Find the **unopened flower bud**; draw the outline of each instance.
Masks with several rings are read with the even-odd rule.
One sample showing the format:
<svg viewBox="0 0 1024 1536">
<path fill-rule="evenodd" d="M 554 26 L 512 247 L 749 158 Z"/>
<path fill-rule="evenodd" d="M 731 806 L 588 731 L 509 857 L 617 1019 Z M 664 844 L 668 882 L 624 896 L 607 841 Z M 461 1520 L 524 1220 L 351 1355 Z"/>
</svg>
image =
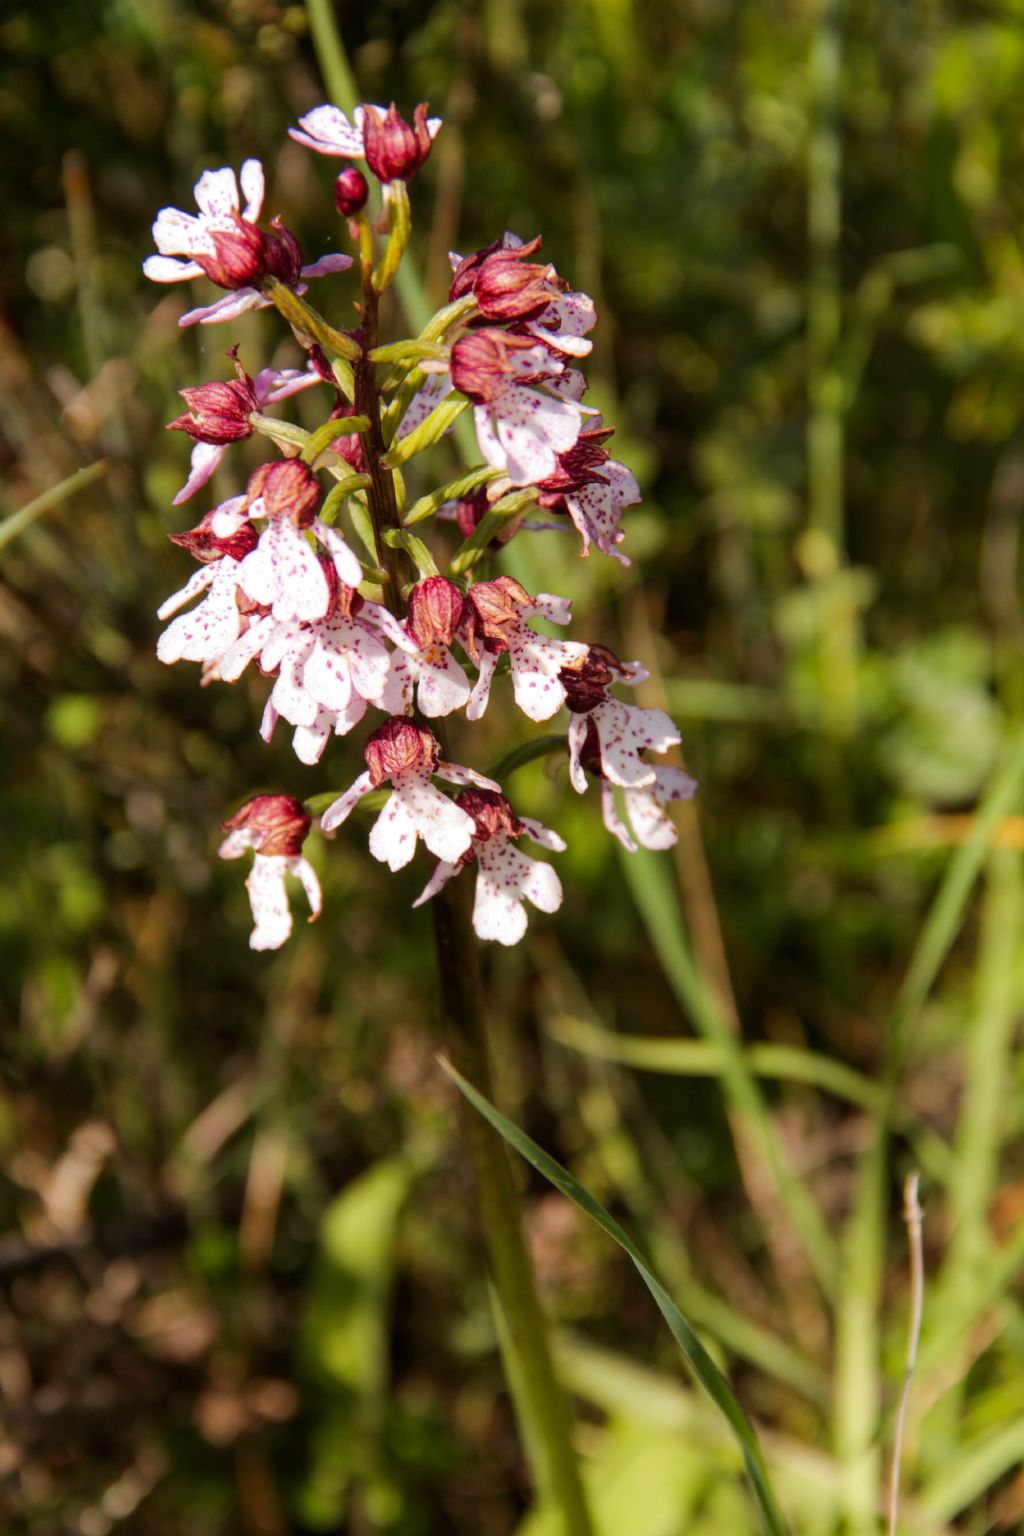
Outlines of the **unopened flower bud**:
<svg viewBox="0 0 1024 1536">
<path fill-rule="evenodd" d="M 392 716 L 371 734 L 364 747 L 364 757 L 374 787 L 380 786 L 384 779 L 408 770 L 425 768 L 432 773 L 439 759 L 439 744 L 431 732 L 403 716 Z"/>
<path fill-rule="evenodd" d="M 367 162 L 372 172 L 381 182 L 408 181 L 428 158 L 433 140 L 427 121 L 427 105 L 422 103 L 415 108 L 413 125 L 408 124 L 398 113 L 393 102 L 384 116 L 374 105 L 365 105 L 364 142 Z"/>
<path fill-rule="evenodd" d="M 516 336 L 491 328 L 476 331 L 459 338 L 452 348 L 450 364 L 453 386 L 475 402 L 488 403 L 493 399 L 497 389 L 508 376 L 516 372 L 511 360 L 514 352 L 531 349 L 535 344 L 530 338 Z"/>
<path fill-rule="evenodd" d="M 509 802 L 503 794 L 476 788 L 468 788 L 457 797 L 457 805 L 473 817 L 476 827 L 474 835 L 475 840 L 486 840 L 500 833 L 517 839 L 524 830 L 523 824 L 513 811 Z"/>
<path fill-rule="evenodd" d="M 179 391 L 189 410 L 167 425 L 167 430 L 182 430 L 197 441 L 218 445 L 249 438 L 254 430 L 250 420 L 251 413 L 259 410 L 260 406 L 254 382 L 238 362 L 237 347 L 228 351 L 238 377 L 233 381 L 214 381 Z"/>
<path fill-rule="evenodd" d="M 301 247 L 293 233 L 285 227 L 279 217 L 271 219 L 271 232 L 265 236 L 265 250 L 263 274 L 277 278 L 288 286 L 294 288 L 300 281 L 303 258 Z"/>
<path fill-rule="evenodd" d="M 216 533 L 216 525 L 221 509 L 215 508 L 205 514 L 198 525 L 190 530 L 168 535 L 170 540 L 187 551 L 199 562 L 207 564 L 227 556 L 239 561 L 258 544 L 258 535 L 252 523 L 246 519 L 241 521 L 228 532 Z"/>
<path fill-rule="evenodd" d="M 242 833 L 245 837 L 237 839 L 261 855 L 293 857 L 301 853 L 302 846 L 311 826 L 311 817 L 299 800 L 282 794 L 257 795 L 248 801 L 230 818 L 219 825 L 226 834 Z"/>
<path fill-rule="evenodd" d="M 360 213 L 366 204 L 369 190 L 366 178 L 355 166 L 344 169 L 337 177 L 334 188 L 335 205 L 340 215 L 349 219 Z"/>
<path fill-rule="evenodd" d="M 492 580 L 474 583 L 467 594 L 467 601 L 472 608 L 478 626 L 488 638 L 500 639 L 503 630 L 518 621 L 519 609 L 531 603 L 532 598 L 528 591 L 511 576 L 503 575 Z"/>
<path fill-rule="evenodd" d="M 411 590 L 408 601 L 408 629 L 422 650 L 434 644 L 450 646 L 458 628 L 463 612 L 463 598 L 457 587 L 445 577 L 438 575 L 421 580 Z"/>
<path fill-rule="evenodd" d="M 213 250 L 195 249 L 192 257 L 211 280 L 219 286 L 229 290 L 236 290 L 257 284 L 264 273 L 265 237 L 257 225 L 236 215 L 231 215 L 231 226 L 225 229 L 209 223 L 206 233 Z"/>
<path fill-rule="evenodd" d="M 313 470 L 300 459 L 287 459 L 261 465 L 250 478 L 247 489 L 247 503 L 254 516 L 269 518 L 286 517 L 298 528 L 306 528 L 313 522 L 321 497 L 321 490 Z"/>
<path fill-rule="evenodd" d="M 557 275 L 553 266 L 533 263 L 525 259 L 539 249 L 541 242 L 538 238 L 519 246 L 508 246 L 500 242 L 464 258 L 454 274 L 449 297 L 453 301 L 471 292 L 476 298 L 481 315 L 488 319 L 510 323 L 536 318 L 567 285 Z"/>
</svg>

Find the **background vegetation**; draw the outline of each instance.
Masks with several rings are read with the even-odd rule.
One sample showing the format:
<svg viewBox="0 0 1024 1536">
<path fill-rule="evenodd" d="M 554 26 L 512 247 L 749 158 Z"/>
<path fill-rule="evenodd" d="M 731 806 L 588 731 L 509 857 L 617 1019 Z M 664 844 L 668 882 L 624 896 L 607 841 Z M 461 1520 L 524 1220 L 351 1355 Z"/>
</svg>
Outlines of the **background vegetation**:
<svg viewBox="0 0 1024 1536">
<path fill-rule="evenodd" d="M 926 1314 L 907 1430 L 904 1530 L 1014 1531 L 1024 1522 L 1024 1151 L 1015 1035 L 1022 999 L 1022 659 L 1018 537 L 1024 490 L 1023 29 L 1019 2 L 651 0 L 345 0 L 335 8 L 365 98 L 430 103 L 448 123 L 414 192 L 418 256 L 434 301 L 446 289 L 446 250 L 542 231 L 547 253 L 601 308 L 591 379 L 646 497 L 627 517 L 628 573 L 555 537 L 511 547 L 518 573 L 575 596 L 578 633 L 657 661 L 650 689 L 679 717 L 701 792 L 674 856 L 623 858 L 558 767 L 521 770 L 517 801 L 567 835 L 564 912 L 488 962 L 503 1107 L 579 1175 L 640 1239 L 758 1422 L 781 1499 L 796 1533 L 875 1532 L 903 1365 L 909 1278 L 899 1188 L 910 1167 L 923 1172 Z M 198 689 L 195 669 L 157 664 L 155 606 L 184 579 L 172 532 L 188 444 L 163 433 L 182 385 L 225 375 L 224 348 L 237 339 L 249 368 L 298 360 L 271 318 L 179 334 L 180 295 L 145 285 L 139 269 L 157 207 L 186 204 L 201 168 L 262 156 L 278 208 L 316 255 L 336 240 L 329 167 L 287 141 L 285 126 L 324 97 L 303 6 L 262 0 L 64 0 L 6 10 L 0 23 L 3 220 L 0 230 L 0 504 L 7 515 L 101 456 L 108 470 L 30 523 L 0 528 L 5 879 L 0 889 L 3 1062 L 0 1275 L 0 1507 L 10 1533 L 273 1536 L 318 1531 L 539 1535 L 502 1383 L 450 1088 L 438 1070 L 429 917 L 405 912 L 424 870 L 390 877 L 355 835 L 312 847 L 327 888 L 326 917 L 275 958 L 252 956 L 241 878 L 214 858 L 217 820 L 258 787 L 306 794 L 349 782 L 358 749 L 339 743 L 316 775 L 256 736 L 261 686 Z M 558 1332 L 603 1536 L 688 1536 L 755 1529 L 733 1442 L 683 1374 L 671 1340 L 626 1258 L 525 1172 L 533 1249 Z M 490 712 L 490 762 L 517 744 Z M 217 483 L 241 486 L 248 444 Z"/>
</svg>

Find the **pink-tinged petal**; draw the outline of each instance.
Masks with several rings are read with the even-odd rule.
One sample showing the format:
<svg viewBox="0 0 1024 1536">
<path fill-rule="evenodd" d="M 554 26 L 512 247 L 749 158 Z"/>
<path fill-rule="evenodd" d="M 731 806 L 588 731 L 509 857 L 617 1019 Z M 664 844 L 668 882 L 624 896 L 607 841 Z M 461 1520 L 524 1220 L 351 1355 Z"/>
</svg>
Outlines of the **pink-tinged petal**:
<svg viewBox="0 0 1024 1536">
<path fill-rule="evenodd" d="M 334 831 L 346 820 L 360 800 L 373 787 L 370 772 L 365 770 L 353 783 L 322 815 L 320 825 L 323 832 L 328 833 Z"/>
<path fill-rule="evenodd" d="M 349 705 L 353 690 L 351 660 L 342 638 L 335 629 L 321 624 L 316 642 L 303 669 L 303 686 L 317 703 L 332 711 L 344 709 Z"/>
<path fill-rule="evenodd" d="M 596 408 L 580 405 L 589 383 L 584 374 L 578 369 L 567 367 L 555 378 L 546 380 L 546 388 L 552 393 L 567 401 L 576 403 L 581 413 L 595 419 L 600 420 L 600 414 Z"/>
<path fill-rule="evenodd" d="M 360 622 L 373 624 L 398 648 L 410 655 L 417 655 L 418 647 L 403 624 L 398 620 L 383 606 L 371 601 L 365 601 L 360 611 Z"/>
<path fill-rule="evenodd" d="M 307 539 L 283 516 L 269 521 L 260 537 L 259 544 L 241 562 L 239 584 L 251 601 L 272 606 L 273 616 L 282 622 L 311 621 L 322 617 L 329 607 L 330 593 L 324 572 Z"/>
<path fill-rule="evenodd" d="M 193 494 L 209 481 L 218 466 L 225 451 L 227 445 L 196 442 L 192 449 L 190 461 L 190 472 L 185 484 L 173 499 L 173 505 L 179 505 L 190 499 Z"/>
<path fill-rule="evenodd" d="M 251 827 L 240 827 L 232 830 L 222 841 L 218 849 L 218 856 L 223 859 L 229 860 L 238 858 L 255 845 L 261 834 Z"/>
<path fill-rule="evenodd" d="M 563 705 L 567 693 L 558 678 L 535 670 L 524 670 L 513 665 L 512 672 L 513 689 L 516 704 L 525 715 L 538 724 L 551 719 Z"/>
<path fill-rule="evenodd" d="M 299 760 L 308 765 L 318 763 L 330 735 L 343 736 L 352 730 L 362 719 L 366 712 L 366 702 L 354 693 L 345 709 L 334 711 L 319 706 L 312 726 L 297 726 L 293 735 L 293 748 Z"/>
<path fill-rule="evenodd" d="M 298 675 L 299 658 L 292 653 L 282 661 L 270 698 L 274 708 L 281 716 L 294 726 L 313 726 L 317 716 L 317 703 L 304 689 Z"/>
<path fill-rule="evenodd" d="M 523 900 L 528 899 L 540 910 L 550 913 L 557 910 L 562 900 L 562 887 L 556 872 L 548 865 L 530 859 L 513 846 L 507 838 L 494 837 L 476 846 L 479 870 L 474 903 L 474 927 L 479 937 L 507 945 L 517 943 L 526 934 L 527 918 Z"/>
<path fill-rule="evenodd" d="M 210 516 L 210 529 L 217 538 L 230 538 L 247 519 L 247 499 L 244 494 L 228 499 L 214 508 Z"/>
<path fill-rule="evenodd" d="M 358 587 L 363 578 L 362 566 L 339 532 L 317 518 L 312 524 L 313 530 L 330 555 L 340 580 L 347 586 Z"/>
<path fill-rule="evenodd" d="M 333 716 L 329 710 L 319 707 L 311 725 L 301 725 L 296 727 L 292 739 L 293 750 L 300 761 L 311 767 L 319 762 L 333 728 Z"/>
<path fill-rule="evenodd" d="M 194 192 L 196 202 L 202 214 L 211 219 L 228 218 L 239 210 L 239 199 L 237 179 L 233 170 L 228 167 L 204 172 L 195 185 Z"/>
<path fill-rule="evenodd" d="M 501 787 L 497 782 L 466 766 L 440 760 L 435 769 L 436 776 L 454 785 L 465 787 L 472 786 L 497 793 L 501 793 Z"/>
<path fill-rule="evenodd" d="M 315 766 L 319 762 L 331 733 L 332 720 L 329 711 L 319 708 L 312 726 L 297 726 L 293 732 L 292 746 L 298 760 L 307 766 Z"/>
<path fill-rule="evenodd" d="M 600 784 L 603 822 L 606 828 L 621 844 L 626 851 L 631 853 L 636 851 L 637 846 L 621 818 L 616 805 L 613 786 L 607 780 L 602 780 Z M 641 795 L 646 791 L 639 791 L 626 791 L 627 801 L 630 794 Z"/>
<path fill-rule="evenodd" d="M 472 689 L 466 711 L 467 719 L 476 720 L 482 717 L 487 708 L 491 684 L 498 662 L 498 655 L 485 649 L 480 652 L 478 666 L 478 678 Z"/>
<path fill-rule="evenodd" d="M 574 789 L 581 794 L 585 793 L 587 788 L 586 772 L 583 768 L 580 755 L 587 735 L 587 715 L 571 713 L 568 733 L 570 781 Z"/>
<path fill-rule="evenodd" d="M 146 258 L 142 265 L 143 274 L 151 280 L 163 283 L 179 282 L 203 275 L 203 268 L 197 263 L 189 261 L 182 261 L 170 256 L 154 255 Z"/>
<path fill-rule="evenodd" d="M 507 472 L 513 486 L 535 483 L 555 473 L 557 466 L 556 455 L 565 452 L 575 444 L 582 429 L 581 409 L 572 402 L 556 399 L 526 387 L 504 391 L 497 406 L 495 429 L 498 440 L 505 454 Z"/>
<path fill-rule="evenodd" d="M 259 734 L 265 743 L 269 745 L 272 741 L 274 733 L 280 717 L 274 705 L 272 695 L 266 701 L 261 721 Z"/>
<path fill-rule="evenodd" d="M 507 462 L 506 454 L 498 438 L 491 416 L 491 410 L 489 406 L 481 404 L 473 407 L 474 426 L 481 455 L 492 468 L 505 469 Z"/>
<path fill-rule="evenodd" d="M 374 702 L 380 698 L 387 685 L 390 669 L 390 654 L 368 627 L 359 621 L 351 625 L 355 633 L 350 646 L 350 657 L 353 687 L 364 699 Z"/>
<path fill-rule="evenodd" d="M 470 846 L 475 828 L 473 819 L 431 783 L 426 771 L 413 771 L 394 776 L 395 791 L 389 804 L 398 798 L 408 809 L 415 831 L 419 833 L 428 849 L 438 858 L 446 862 L 457 863 Z M 391 863 L 392 869 L 400 867 L 412 856 L 411 849 L 406 858 L 403 847 L 400 864 Z M 444 778 L 446 765 L 438 764 L 438 775 Z"/>
<path fill-rule="evenodd" d="M 638 841 L 644 848 L 660 850 L 674 846 L 678 838 L 678 830 L 664 808 L 666 804 L 692 798 L 697 788 L 696 781 L 680 769 L 666 766 L 657 768 L 654 784 L 646 788 L 624 790 L 624 796 L 627 813 Z"/>
<path fill-rule="evenodd" d="M 315 921 L 322 911 L 322 894 L 318 877 L 309 862 L 304 857 L 296 856 L 289 860 L 289 873 L 300 881 L 310 907 L 309 923 Z"/>
<path fill-rule="evenodd" d="M 223 681 L 231 682 L 240 677 L 248 664 L 259 654 L 275 627 L 275 622 L 269 615 L 252 622 L 248 627 L 222 656 L 219 663 L 219 675 Z"/>
<path fill-rule="evenodd" d="M 412 904 L 413 908 L 418 908 L 434 897 L 452 877 L 458 873 L 459 866 L 450 863 L 439 862 L 420 895 Z"/>
<path fill-rule="evenodd" d="M 429 375 L 407 408 L 398 430 L 397 436 L 400 441 L 424 421 L 436 407 L 450 394 L 452 389 L 450 374 L 446 369 L 440 372 Z"/>
<path fill-rule="evenodd" d="M 314 369 L 295 369 L 277 370 L 268 368 L 260 371 L 254 381 L 255 393 L 261 405 L 276 403 L 324 381 Z"/>
<path fill-rule="evenodd" d="M 523 380 L 530 380 L 539 377 L 556 379 L 564 371 L 564 364 L 558 359 L 554 358 L 546 347 L 539 345 L 511 353 L 507 360 L 507 365 L 513 377 Z M 513 389 L 517 387 L 513 381 L 507 387 Z"/>
<path fill-rule="evenodd" d="M 288 128 L 289 134 L 295 141 L 324 155 L 358 158 L 364 156 L 364 140 L 362 126 L 362 113 L 356 112 L 357 121 L 351 125 L 344 112 L 332 105 L 326 104 L 314 109 L 299 119 L 299 129 Z"/>
<path fill-rule="evenodd" d="M 546 593 L 538 593 L 529 604 L 521 610 L 523 617 L 537 616 L 559 625 L 566 625 L 571 622 L 572 610 L 572 599 Z"/>
<path fill-rule="evenodd" d="M 247 201 L 241 216 L 248 222 L 258 222 L 262 210 L 265 193 L 265 178 L 262 163 L 256 158 L 247 158 L 242 165 L 240 175 L 241 192 Z"/>
<path fill-rule="evenodd" d="M 395 788 L 371 830 L 369 840 L 369 849 L 373 857 L 386 864 L 394 872 L 408 864 L 414 856 L 418 831 L 416 815 L 406 796 Z"/>
<path fill-rule="evenodd" d="M 665 810 L 657 801 L 654 785 L 644 788 L 627 789 L 623 791 L 628 816 L 640 845 L 651 850 L 660 851 L 673 847 L 678 840 L 678 831 Z"/>
<path fill-rule="evenodd" d="M 388 678 L 380 698 L 375 702 L 380 709 L 389 715 L 403 715 L 412 707 L 414 689 L 414 680 L 408 657 L 397 651 L 391 656 Z"/>
<path fill-rule="evenodd" d="M 449 650 L 440 646 L 431 646 L 420 663 L 417 691 L 417 703 L 422 714 L 428 718 L 444 717 L 467 704 L 472 690 L 464 672 Z"/>
<path fill-rule="evenodd" d="M 219 562 L 213 562 L 196 570 L 183 588 L 166 599 L 157 611 L 158 620 L 165 621 L 210 586 L 216 577 L 216 568 Z"/>
<path fill-rule="evenodd" d="M 207 306 L 202 306 L 188 312 L 179 319 L 179 327 L 188 327 L 197 323 L 201 324 L 224 323 L 234 320 L 251 309 L 266 307 L 269 302 L 254 288 L 249 287 L 225 294 L 222 298 Z"/>
<path fill-rule="evenodd" d="M 178 617 L 158 639 L 157 658 L 169 664 L 179 660 L 208 661 L 220 658 L 238 637 L 242 619 L 235 599 L 237 562 L 226 557 L 206 568 L 215 570 L 208 597 L 192 611 Z"/>
<path fill-rule="evenodd" d="M 659 709 L 643 709 L 609 698 L 598 705 L 590 714 L 598 733 L 603 771 L 611 781 L 625 788 L 640 787 L 654 783 L 656 775 L 655 767 L 640 760 L 639 753 L 645 750 L 663 752 L 681 741 L 680 733 L 668 716 Z"/>
<path fill-rule="evenodd" d="M 189 255 L 197 251 L 208 251 L 211 247 L 210 237 L 201 220 L 176 208 L 166 207 L 159 211 L 152 227 L 152 234 L 157 250 L 163 255 Z"/>
<path fill-rule="evenodd" d="M 527 325 L 526 329 L 556 351 L 570 356 L 583 357 L 591 352 L 593 343 L 585 337 L 596 323 L 597 316 L 593 300 L 586 294 L 574 292 L 560 295 L 551 302 L 543 312 Z"/>
<path fill-rule="evenodd" d="M 274 673 L 288 657 L 297 662 L 304 659 L 312 650 L 315 637 L 312 631 L 297 623 L 278 623 L 271 617 L 271 626 L 260 655 L 260 669 L 268 675 Z"/>
<path fill-rule="evenodd" d="M 526 817 L 519 818 L 527 834 L 533 841 L 549 850 L 560 852 L 565 851 L 567 845 L 560 835 L 532 818 Z"/>
<path fill-rule="evenodd" d="M 536 635 L 524 625 L 518 625 L 509 638 L 511 671 L 516 705 L 530 718 L 538 723 L 552 718 L 565 701 L 566 691 L 557 675 L 562 668 L 586 657 L 588 647 L 583 643 L 556 640 L 550 637 Z"/>
<path fill-rule="evenodd" d="M 255 854 L 253 866 L 245 882 L 254 921 L 254 928 L 249 941 L 251 949 L 262 951 L 279 948 L 285 943 L 292 930 L 292 919 L 285 888 L 285 876 L 289 866 L 293 861 L 283 857 Z"/>
<path fill-rule="evenodd" d="M 314 279 L 349 269 L 353 263 L 353 258 L 342 253 L 330 253 L 324 255 L 315 262 L 301 268 L 301 276 L 306 279 Z"/>
</svg>

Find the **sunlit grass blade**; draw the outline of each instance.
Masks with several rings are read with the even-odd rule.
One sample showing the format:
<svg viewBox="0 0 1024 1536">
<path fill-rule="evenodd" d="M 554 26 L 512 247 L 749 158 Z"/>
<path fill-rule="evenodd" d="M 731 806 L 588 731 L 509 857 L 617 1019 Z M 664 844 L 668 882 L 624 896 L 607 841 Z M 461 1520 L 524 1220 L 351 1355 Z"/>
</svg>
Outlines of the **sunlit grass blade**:
<svg viewBox="0 0 1024 1536">
<path fill-rule="evenodd" d="M 109 468 L 107 461 L 100 460 L 79 470 L 12 513 L 0 523 L 0 551 L 40 517 L 103 476 Z"/>
<path fill-rule="evenodd" d="M 517 1152 L 604 1231 L 628 1254 L 666 1321 L 688 1365 L 726 1419 L 740 1447 L 764 1527 L 771 1536 L 784 1536 L 787 1527 L 774 1497 L 755 1431 L 729 1388 L 728 1383 L 667 1291 L 650 1269 L 642 1253 L 605 1208 L 564 1168 L 503 1114 L 444 1059 L 441 1065 L 472 1105 Z"/>
<path fill-rule="evenodd" d="M 623 854 L 620 861 L 636 904 L 667 979 L 682 1009 L 690 1016 L 700 1033 L 714 1043 L 722 1058 L 721 1079 L 726 1096 L 741 1115 L 774 1181 L 778 1196 L 802 1242 L 814 1272 L 826 1295 L 834 1292 L 839 1264 L 832 1237 L 808 1188 L 787 1165 L 762 1094 L 743 1055 L 742 1048 L 696 970 L 685 934 L 677 892 L 668 867 L 658 855 L 641 850 Z"/>
<path fill-rule="evenodd" d="M 1021 733 L 979 808 L 971 834 L 954 852 L 921 930 L 893 1010 L 883 1079 L 886 1093 L 875 1140 L 862 1162 L 854 1206 L 844 1237 L 843 1293 L 837 1310 L 835 1411 L 836 1449 L 844 1464 L 847 1518 L 853 1529 L 871 1529 L 877 1485 L 877 1449 L 875 1442 L 881 1393 L 878 1319 L 884 1283 L 886 1203 L 889 1131 L 895 1117 L 897 1084 L 907 1038 L 919 1016 L 965 918 L 973 889 L 999 826 L 1019 798 L 1024 782 L 1024 737 Z"/>
</svg>

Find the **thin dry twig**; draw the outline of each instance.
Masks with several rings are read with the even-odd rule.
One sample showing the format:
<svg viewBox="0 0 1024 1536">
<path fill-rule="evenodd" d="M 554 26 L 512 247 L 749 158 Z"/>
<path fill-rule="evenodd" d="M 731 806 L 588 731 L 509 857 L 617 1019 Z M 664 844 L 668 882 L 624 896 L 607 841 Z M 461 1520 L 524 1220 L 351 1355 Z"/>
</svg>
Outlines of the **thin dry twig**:
<svg viewBox="0 0 1024 1536">
<path fill-rule="evenodd" d="M 894 1432 L 888 1506 L 888 1536 L 896 1536 L 900 1488 L 900 1476 L 905 1423 L 911 1387 L 917 1360 L 923 1309 L 923 1257 L 922 1234 L 923 1211 L 919 1201 L 919 1173 L 915 1170 L 905 1179 L 903 1217 L 907 1228 L 910 1259 L 911 1296 L 905 1372 Z"/>
</svg>

